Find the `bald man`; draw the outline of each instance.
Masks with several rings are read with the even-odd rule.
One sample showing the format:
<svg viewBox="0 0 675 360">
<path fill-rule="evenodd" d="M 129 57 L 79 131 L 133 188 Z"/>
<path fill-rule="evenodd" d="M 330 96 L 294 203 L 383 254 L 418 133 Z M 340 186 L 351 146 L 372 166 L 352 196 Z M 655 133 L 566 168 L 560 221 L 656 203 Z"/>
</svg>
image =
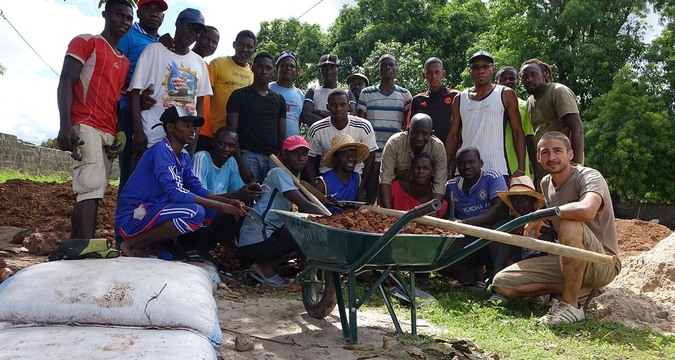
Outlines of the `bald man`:
<svg viewBox="0 0 675 360">
<path fill-rule="evenodd" d="M 411 118 L 409 130 L 392 135 L 384 146 L 382 157 L 379 180 L 379 188 L 378 203 L 385 208 L 391 208 L 390 198 L 392 181 L 396 179 L 407 178 L 412 164 L 412 159 L 418 154 L 424 152 L 431 155 L 436 169 L 432 183 L 433 197 L 441 200 L 444 196 L 447 177 L 447 159 L 444 144 L 433 133 L 433 122 L 430 116 L 419 112 Z"/>
</svg>

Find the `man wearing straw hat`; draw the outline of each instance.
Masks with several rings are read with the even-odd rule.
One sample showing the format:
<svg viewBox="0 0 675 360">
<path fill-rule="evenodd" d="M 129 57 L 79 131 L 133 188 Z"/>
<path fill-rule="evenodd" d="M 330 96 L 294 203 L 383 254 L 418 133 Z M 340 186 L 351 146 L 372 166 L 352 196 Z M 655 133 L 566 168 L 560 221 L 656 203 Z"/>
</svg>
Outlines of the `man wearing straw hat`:
<svg viewBox="0 0 675 360">
<path fill-rule="evenodd" d="M 364 144 L 356 142 L 349 134 L 340 134 L 333 139 L 331 149 L 326 153 L 322 159 L 323 165 L 332 169 L 315 178 L 313 182 L 314 187 L 320 191 L 325 195 L 333 197 L 337 200 L 356 201 L 365 201 L 366 197 L 365 193 L 364 184 L 361 180 L 361 175 L 355 171 L 356 164 L 360 163 L 370 156 L 370 149 Z M 343 210 L 333 207 L 328 208 L 333 213 L 341 213 Z"/>
<path fill-rule="evenodd" d="M 541 185 L 547 206 L 558 206 L 562 215 L 553 222 L 561 244 L 604 254 L 618 256 L 618 247 L 612 202 L 606 181 L 597 170 L 571 164 L 575 155 L 569 139 L 562 133 L 553 131 L 545 134 L 538 143 L 537 160 L 549 174 L 542 179 Z M 561 294 L 561 300 L 550 309 L 547 314 L 540 318 L 538 322 L 550 325 L 581 322 L 585 320 L 584 308 L 578 308 L 578 300 L 582 289 L 592 289 L 604 286 L 611 282 L 620 271 L 621 265 L 618 261 L 613 265 L 588 264 L 584 261 L 571 258 L 549 255 L 524 260 L 506 268 L 495 276 L 492 290 L 506 299 L 522 296 L 535 296 L 547 294 Z M 541 222 L 526 225 L 524 232 L 528 234 L 532 229 L 538 237 Z"/>
<path fill-rule="evenodd" d="M 512 214 L 516 216 L 522 216 L 530 213 L 545 206 L 545 200 L 543 194 L 536 191 L 533 183 L 530 177 L 526 176 L 512 177 L 508 191 L 502 191 L 496 192 L 506 206 L 508 206 Z M 501 269 L 523 259 L 535 256 L 544 255 L 538 251 L 504 244 L 505 249 L 508 253 L 506 257 L 499 259 L 500 264 L 496 264 L 496 268 Z M 549 221 L 544 221 L 538 238 L 542 240 L 551 241 L 557 241 L 557 235 Z M 511 233 L 523 234 L 523 227 L 511 231 Z"/>
</svg>

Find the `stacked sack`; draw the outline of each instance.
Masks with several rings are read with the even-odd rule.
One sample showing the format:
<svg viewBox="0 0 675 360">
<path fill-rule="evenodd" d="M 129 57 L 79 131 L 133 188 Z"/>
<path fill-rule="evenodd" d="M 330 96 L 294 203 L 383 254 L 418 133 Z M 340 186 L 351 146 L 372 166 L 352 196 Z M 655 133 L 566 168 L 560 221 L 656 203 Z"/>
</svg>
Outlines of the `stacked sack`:
<svg viewBox="0 0 675 360">
<path fill-rule="evenodd" d="M 91 359 L 107 359 L 151 357 L 166 359 L 216 359 L 215 348 L 223 342 L 217 314 L 217 306 L 213 296 L 219 279 L 207 271 L 188 264 L 150 259 L 128 258 L 58 261 L 34 265 L 21 270 L 0 285 L 0 359 L 73 358 L 79 354 Z"/>
</svg>

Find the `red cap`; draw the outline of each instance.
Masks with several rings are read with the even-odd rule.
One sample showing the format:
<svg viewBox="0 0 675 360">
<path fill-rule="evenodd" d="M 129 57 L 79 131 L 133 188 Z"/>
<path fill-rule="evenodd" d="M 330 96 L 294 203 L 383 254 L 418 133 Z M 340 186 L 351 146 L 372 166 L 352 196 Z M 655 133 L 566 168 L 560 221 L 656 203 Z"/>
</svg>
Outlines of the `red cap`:
<svg viewBox="0 0 675 360">
<path fill-rule="evenodd" d="M 285 150 L 292 151 L 297 149 L 301 147 L 304 147 L 311 150 L 309 143 L 301 136 L 297 135 L 294 135 L 289 137 L 284 141 L 282 149 Z"/>
<path fill-rule="evenodd" d="M 151 3 L 155 3 L 159 4 L 162 10 L 162 11 L 166 11 L 168 8 L 168 7 L 167 3 L 163 0 L 139 0 L 137 4 L 137 6 L 139 9 L 144 5 Z"/>
</svg>

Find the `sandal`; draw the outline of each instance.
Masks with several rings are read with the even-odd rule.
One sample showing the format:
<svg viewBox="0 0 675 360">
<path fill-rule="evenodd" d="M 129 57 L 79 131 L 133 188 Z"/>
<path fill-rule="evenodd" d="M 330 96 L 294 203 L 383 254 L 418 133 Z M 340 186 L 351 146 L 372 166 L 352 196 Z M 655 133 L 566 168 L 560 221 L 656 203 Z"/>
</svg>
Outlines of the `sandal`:
<svg viewBox="0 0 675 360">
<path fill-rule="evenodd" d="M 279 274 L 275 274 L 275 275 L 269 278 L 265 278 L 265 277 L 256 272 L 255 268 L 252 266 L 250 270 L 250 274 L 253 278 L 261 283 L 270 287 L 279 289 L 288 287 L 288 285 Z"/>
<path fill-rule="evenodd" d="M 196 250 L 189 250 L 185 252 L 186 260 L 186 261 L 191 262 L 203 262 L 204 260 L 199 254 Z"/>
</svg>

